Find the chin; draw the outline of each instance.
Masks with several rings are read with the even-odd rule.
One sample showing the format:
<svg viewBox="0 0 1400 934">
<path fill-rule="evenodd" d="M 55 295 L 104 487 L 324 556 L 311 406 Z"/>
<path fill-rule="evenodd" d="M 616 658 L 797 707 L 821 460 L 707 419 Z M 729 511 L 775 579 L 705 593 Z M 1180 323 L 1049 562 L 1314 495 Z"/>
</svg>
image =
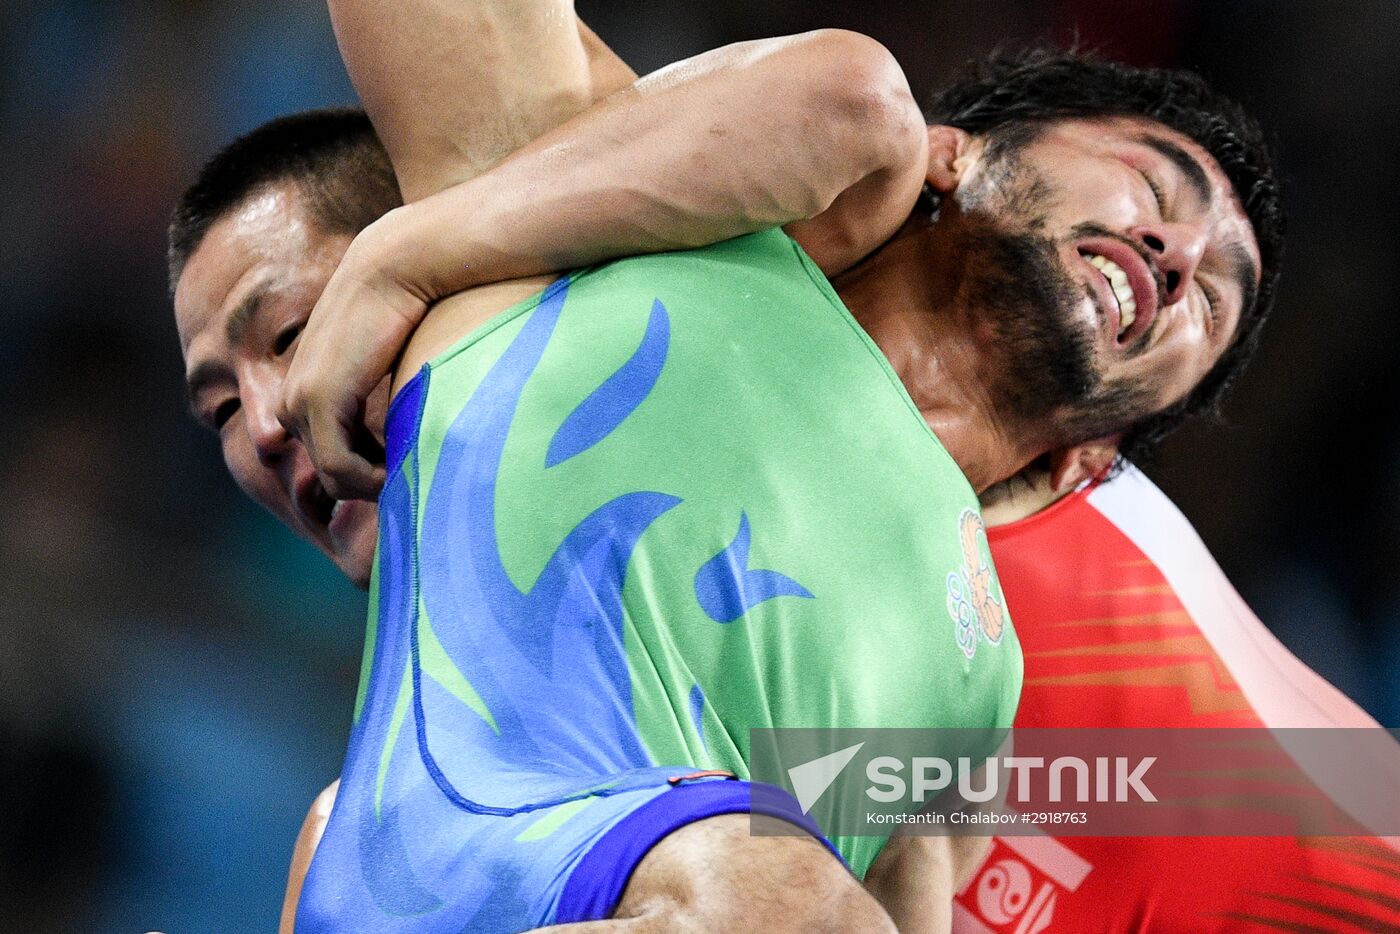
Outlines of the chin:
<svg viewBox="0 0 1400 934">
<path fill-rule="evenodd" d="M 369 591 L 373 561 L 369 560 L 352 568 L 343 568 L 348 578 L 355 587 L 362 591 Z"/>
<path fill-rule="evenodd" d="M 366 555 L 359 549 L 352 553 L 343 553 L 333 556 L 333 560 L 337 567 L 358 590 L 368 590 L 371 578 L 374 554 L 372 548 Z"/>
<path fill-rule="evenodd" d="M 374 535 L 361 530 L 350 545 L 344 548 L 331 551 L 330 556 L 334 564 L 357 589 L 368 591 L 374 563 L 376 541 Z"/>
<path fill-rule="evenodd" d="M 373 503 L 352 502 L 343 505 L 350 510 L 348 528 L 343 529 L 339 540 L 333 535 L 328 543 L 330 556 L 340 571 L 359 589 L 368 590 L 376 552 L 378 535 L 377 508 Z"/>
</svg>

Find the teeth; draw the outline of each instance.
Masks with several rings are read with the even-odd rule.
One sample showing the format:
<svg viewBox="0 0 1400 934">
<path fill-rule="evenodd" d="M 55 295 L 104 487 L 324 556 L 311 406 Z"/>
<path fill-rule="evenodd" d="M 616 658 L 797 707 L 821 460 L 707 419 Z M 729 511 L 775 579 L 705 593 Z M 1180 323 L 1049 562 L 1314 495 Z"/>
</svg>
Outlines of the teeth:
<svg viewBox="0 0 1400 934">
<path fill-rule="evenodd" d="M 338 502 L 327 493 L 318 481 L 313 486 L 309 496 L 310 508 L 319 522 L 329 523 L 334 517 Z"/>
<path fill-rule="evenodd" d="M 1118 336 L 1122 336 L 1136 319 L 1136 305 L 1131 286 L 1126 272 L 1114 262 L 1098 254 L 1091 254 L 1088 260 L 1091 265 L 1100 270 L 1109 283 L 1120 310 L 1120 330 Z"/>
</svg>

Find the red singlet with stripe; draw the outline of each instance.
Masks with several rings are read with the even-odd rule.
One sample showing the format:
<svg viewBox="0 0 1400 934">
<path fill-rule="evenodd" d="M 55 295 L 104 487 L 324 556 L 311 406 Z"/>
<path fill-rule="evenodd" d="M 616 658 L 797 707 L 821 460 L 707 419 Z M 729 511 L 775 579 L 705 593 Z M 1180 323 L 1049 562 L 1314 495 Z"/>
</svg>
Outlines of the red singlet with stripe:
<svg viewBox="0 0 1400 934">
<path fill-rule="evenodd" d="M 1025 653 L 1024 689 L 1015 725 L 1024 727 L 1374 727 L 1376 722 L 1280 644 L 1245 605 L 1184 516 L 1142 473 L 1130 467 L 1112 479 L 1077 492 L 1029 519 L 989 530 L 991 547 Z M 987 861 L 958 894 L 954 908 L 956 934 L 979 932 L 1271 932 L 1400 932 L 1400 854 L 1392 840 L 1349 837 L 1054 838 L 1046 836 L 996 838 Z"/>
</svg>

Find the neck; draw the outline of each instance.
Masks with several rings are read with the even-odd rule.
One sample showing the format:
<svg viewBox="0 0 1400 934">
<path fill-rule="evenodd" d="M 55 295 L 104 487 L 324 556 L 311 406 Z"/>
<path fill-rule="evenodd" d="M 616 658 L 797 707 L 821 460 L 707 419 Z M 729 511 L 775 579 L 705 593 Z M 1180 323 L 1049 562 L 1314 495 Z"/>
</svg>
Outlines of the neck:
<svg viewBox="0 0 1400 934">
<path fill-rule="evenodd" d="M 1076 489 L 1074 483 L 1057 490 L 1053 483 L 1050 472 L 1030 467 L 1016 476 L 996 484 L 980 494 L 982 517 L 989 528 L 1011 524 L 1034 515 L 1046 509 Z"/>
<path fill-rule="evenodd" d="M 840 296 L 892 365 L 924 418 L 977 492 L 1015 474 L 1048 447 L 1031 426 L 1013 424 L 998 411 L 993 388 L 999 365 L 994 346 L 963 301 L 963 264 L 927 220 L 912 217 L 892 240 L 834 282 Z"/>
</svg>

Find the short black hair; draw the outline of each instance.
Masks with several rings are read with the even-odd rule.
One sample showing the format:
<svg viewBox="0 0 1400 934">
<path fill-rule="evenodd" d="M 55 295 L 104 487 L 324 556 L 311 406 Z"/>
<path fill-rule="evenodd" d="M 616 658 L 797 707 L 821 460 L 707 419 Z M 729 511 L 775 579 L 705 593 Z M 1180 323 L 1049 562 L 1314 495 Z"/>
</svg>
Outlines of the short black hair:
<svg viewBox="0 0 1400 934">
<path fill-rule="evenodd" d="M 230 143 L 209 160 L 177 203 L 168 230 L 169 283 L 172 295 L 184 267 L 210 229 L 220 219 L 266 188 L 289 181 L 295 183 L 304 199 L 309 219 L 325 232 L 356 234 L 402 202 L 389 158 L 364 111 L 350 107 L 308 111 L 274 119 Z"/>
<path fill-rule="evenodd" d="M 1285 215 L 1271 146 L 1259 125 L 1237 103 L 1214 90 L 1200 75 L 1184 70 L 1138 68 L 1109 60 L 1090 52 L 1035 44 L 1019 48 L 1005 47 L 969 64 L 960 76 L 933 94 L 925 113 L 928 121 L 995 138 L 1009 134 L 1011 146 L 1034 137 L 1037 126 L 1064 119 L 1125 116 L 1149 119 L 1185 136 L 1207 150 L 1228 177 L 1253 227 L 1261 254 L 1261 282 L 1252 304 L 1244 309 L 1235 337 L 1218 362 L 1184 399 L 1128 428 L 1120 445 L 1122 456 L 1138 461 L 1149 459 L 1166 436 L 1188 418 L 1201 415 L 1218 416 L 1224 395 L 1251 357 L 1275 296 L 1283 248 Z"/>
</svg>

